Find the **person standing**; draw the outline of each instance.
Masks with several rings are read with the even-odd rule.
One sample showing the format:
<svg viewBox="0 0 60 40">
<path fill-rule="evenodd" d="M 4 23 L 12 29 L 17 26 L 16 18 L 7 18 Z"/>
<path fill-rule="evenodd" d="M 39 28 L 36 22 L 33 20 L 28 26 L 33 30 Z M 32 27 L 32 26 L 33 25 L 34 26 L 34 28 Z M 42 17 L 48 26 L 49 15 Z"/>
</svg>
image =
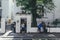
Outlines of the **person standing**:
<svg viewBox="0 0 60 40">
<path fill-rule="evenodd" d="M 42 29 L 43 26 L 41 22 L 38 26 L 38 31 L 40 32 L 44 31 Z"/>
<path fill-rule="evenodd" d="M 26 32 L 26 23 L 24 22 L 22 22 L 21 27 L 21 33 L 24 32 Z"/>
<path fill-rule="evenodd" d="M 15 33 L 16 32 L 15 28 L 16 26 L 16 22 L 13 22 L 11 25 L 11 30 Z"/>
<path fill-rule="evenodd" d="M 47 33 L 47 31 L 45 22 L 42 22 L 43 30 L 44 33 Z"/>
</svg>

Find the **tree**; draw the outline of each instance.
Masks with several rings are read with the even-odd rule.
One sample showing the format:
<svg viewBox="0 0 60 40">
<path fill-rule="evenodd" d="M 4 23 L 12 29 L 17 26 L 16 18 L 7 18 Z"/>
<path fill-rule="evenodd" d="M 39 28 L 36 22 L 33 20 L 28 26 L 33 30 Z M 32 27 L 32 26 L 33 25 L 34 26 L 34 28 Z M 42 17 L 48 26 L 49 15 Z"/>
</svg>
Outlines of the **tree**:
<svg viewBox="0 0 60 40">
<path fill-rule="evenodd" d="M 21 6 L 19 5 L 24 6 L 22 9 L 22 10 L 26 10 L 24 11 L 32 14 L 32 22 L 33 26 L 32 24 L 33 27 L 37 26 L 36 18 L 40 18 L 44 16 L 44 13 L 49 12 L 53 10 L 55 6 L 52 0 L 16 0 L 17 2 L 17 6 Z"/>
</svg>

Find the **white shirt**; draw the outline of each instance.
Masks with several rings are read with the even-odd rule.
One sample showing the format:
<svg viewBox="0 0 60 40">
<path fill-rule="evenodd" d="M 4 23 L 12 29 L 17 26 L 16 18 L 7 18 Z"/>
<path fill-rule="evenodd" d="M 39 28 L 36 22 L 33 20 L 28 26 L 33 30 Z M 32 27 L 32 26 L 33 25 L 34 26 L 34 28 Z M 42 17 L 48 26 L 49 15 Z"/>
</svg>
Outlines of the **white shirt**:
<svg viewBox="0 0 60 40">
<path fill-rule="evenodd" d="M 25 24 L 21 24 L 21 27 L 25 27 Z"/>
</svg>

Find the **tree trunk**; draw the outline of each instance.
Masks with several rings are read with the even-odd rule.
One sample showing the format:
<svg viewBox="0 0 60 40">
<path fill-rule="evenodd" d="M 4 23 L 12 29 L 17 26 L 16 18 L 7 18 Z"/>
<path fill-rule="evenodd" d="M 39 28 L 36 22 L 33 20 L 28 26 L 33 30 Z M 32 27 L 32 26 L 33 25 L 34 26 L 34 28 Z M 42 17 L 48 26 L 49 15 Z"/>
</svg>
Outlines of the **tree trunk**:
<svg viewBox="0 0 60 40">
<path fill-rule="evenodd" d="M 36 0 L 32 0 L 31 3 L 32 11 L 31 9 L 32 15 L 32 27 L 36 27 L 37 26 L 36 17 Z"/>
<path fill-rule="evenodd" d="M 32 14 L 32 27 L 37 27 L 36 15 L 37 14 Z"/>
</svg>

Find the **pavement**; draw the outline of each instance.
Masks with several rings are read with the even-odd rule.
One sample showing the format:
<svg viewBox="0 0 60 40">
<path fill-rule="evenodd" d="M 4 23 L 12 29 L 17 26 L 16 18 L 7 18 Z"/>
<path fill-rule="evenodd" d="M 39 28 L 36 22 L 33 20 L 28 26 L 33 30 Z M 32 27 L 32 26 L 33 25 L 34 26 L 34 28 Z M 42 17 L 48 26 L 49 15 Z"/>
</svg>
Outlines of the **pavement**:
<svg viewBox="0 0 60 40">
<path fill-rule="evenodd" d="M 14 33 L 14 32 L 10 30 L 11 31 L 6 31 L 8 32 L 1 34 L 0 32 L 0 36 L 4 35 L 7 36 L 13 36 L 17 38 L 17 37 L 20 38 L 60 38 L 60 33 Z"/>
<path fill-rule="evenodd" d="M 14 38 L 60 38 L 60 33 L 12 33 L 14 32 L 11 33 L 7 36 L 14 36 Z"/>
<path fill-rule="evenodd" d="M 60 33 L 13 33 L 12 31 L 7 31 L 5 34 L 3 34 L 3 36 L 0 39 L 2 39 L 2 40 L 10 40 L 11 39 L 11 40 L 20 40 L 20 39 L 24 39 L 24 40 L 41 39 L 45 38 L 46 39 L 46 38 L 50 38 L 53 39 L 53 38 L 57 38 L 57 40 L 58 40 L 58 38 L 60 38 Z M 60 39 L 59 40 L 60 40 Z"/>
</svg>

